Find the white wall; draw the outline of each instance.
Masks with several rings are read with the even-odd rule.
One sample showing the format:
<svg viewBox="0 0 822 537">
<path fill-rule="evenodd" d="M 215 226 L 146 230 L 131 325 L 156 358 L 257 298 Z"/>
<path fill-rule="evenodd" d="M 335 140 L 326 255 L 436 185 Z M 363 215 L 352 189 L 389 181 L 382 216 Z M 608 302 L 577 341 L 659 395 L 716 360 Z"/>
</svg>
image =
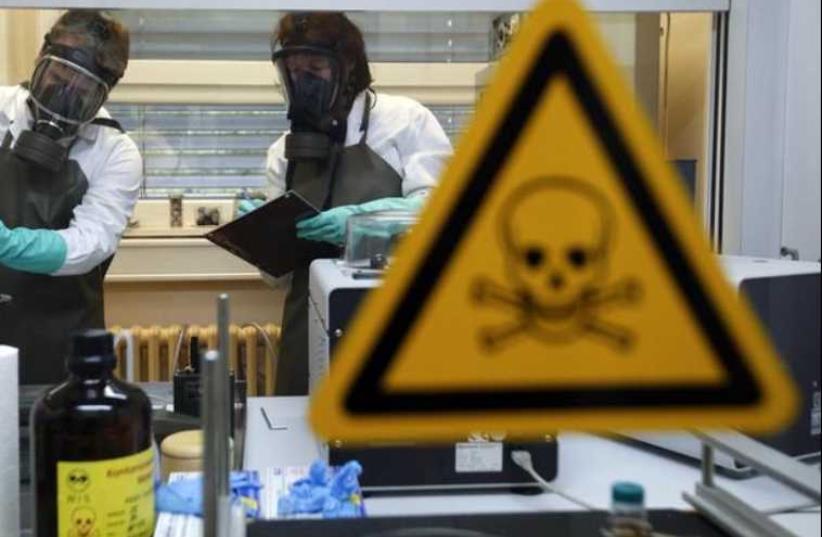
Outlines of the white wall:
<svg viewBox="0 0 822 537">
<path fill-rule="evenodd" d="M 722 245 L 724 253 L 739 253 L 778 258 L 781 239 L 783 168 L 784 164 L 785 86 L 787 67 L 787 43 L 790 3 L 786 1 L 760 0 L 739 0 L 732 3 L 730 16 L 727 87 L 725 195 Z"/>
<path fill-rule="evenodd" d="M 820 89 L 820 0 L 791 0 L 789 27 L 786 100 L 784 183 L 783 194 L 782 244 L 799 250 L 802 259 L 815 260 L 820 259 L 820 227 L 822 200 L 820 193 L 822 174 L 820 166 L 820 103 L 822 96 Z"/>
<path fill-rule="evenodd" d="M 723 252 L 778 257 L 782 245 L 799 249 L 803 259 L 819 259 L 820 237 L 820 167 L 819 152 L 820 136 L 819 43 L 820 35 L 819 0 L 735 0 L 732 4 L 729 37 L 726 156 Z"/>
</svg>

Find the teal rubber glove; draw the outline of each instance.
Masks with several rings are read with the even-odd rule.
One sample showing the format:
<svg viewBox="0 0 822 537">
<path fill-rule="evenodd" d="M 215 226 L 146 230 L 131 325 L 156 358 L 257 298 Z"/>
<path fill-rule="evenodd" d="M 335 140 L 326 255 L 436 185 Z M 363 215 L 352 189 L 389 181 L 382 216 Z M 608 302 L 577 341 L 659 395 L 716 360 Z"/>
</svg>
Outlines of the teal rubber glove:
<svg viewBox="0 0 822 537">
<path fill-rule="evenodd" d="M 244 199 L 239 202 L 237 209 L 237 217 L 243 216 L 262 206 L 265 202 L 265 200 L 254 198 L 252 199 Z"/>
<path fill-rule="evenodd" d="M 67 246 L 64 239 L 57 232 L 50 230 L 22 228 L 8 229 L 0 220 L 0 264 L 12 269 L 20 271 L 41 274 L 50 274 L 58 270 L 64 265 L 67 254 Z"/>
<path fill-rule="evenodd" d="M 325 242 L 337 245 L 343 244 L 345 235 L 347 221 L 350 216 L 361 213 L 392 210 L 411 211 L 419 211 L 426 198 L 419 196 L 408 198 L 384 198 L 375 200 L 358 205 L 349 205 L 337 207 L 323 212 L 316 216 L 297 223 L 297 236 L 302 239 Z"/>
</svg>

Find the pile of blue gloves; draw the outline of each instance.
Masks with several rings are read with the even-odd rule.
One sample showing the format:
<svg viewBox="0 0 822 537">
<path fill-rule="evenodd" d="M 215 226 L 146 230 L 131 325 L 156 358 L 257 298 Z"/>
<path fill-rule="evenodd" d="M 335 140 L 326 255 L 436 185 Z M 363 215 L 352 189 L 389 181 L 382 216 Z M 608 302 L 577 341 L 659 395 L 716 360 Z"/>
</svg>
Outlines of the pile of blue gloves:
<svg viewBox="0 0 822 537">
<path fill-rule="evenodd" d="M 302 239 L 329 243 L 339 245 L 344 243 L 347 219 L 353 215 L 369 212 L 394 210 L 416 212 L 421 208 L 425 200 L 421 195 L 407 198 L 383 198 L 357 205 L 348 205 L 336 207 L 325 211 L 320 214 L 297 223 L 297 236 Z M 262 205 L 265 201 L 257 199 L 241 200 L 238 206 L 238 215 L 242 216 Z"/>
<path fill-rule="evenodd" d="M 0 220 L 0 264 L 12 269 L 20 271 L 41 274 L 50 274 L 60 269 L 64 265 L 67 254 L 67 246 L 64 239 L 55 231 L 44 229 L 32 229 L 20 227 L 13 229 L 7 228 L 4 223 Z"/>
<path fill-rule="evenodd" d="M 358 476 L 363 472 L 359 462 L 352 461 L 337 469 L 329 468 L 325 462 L 317 461 L 310 466 L 308 476 L 292 484 L 287 494 L 278 499 L 278 514 L 282 517 L 301 515 L 319 515 L 325 518 L 351 518 L 365 516 Z M 155 488 L 155 503 L 157 512 L 203 516 L 203 483 L 201 474 L 190 477 L 159 485 Z M 244 507 L 247 519 L 256 519 L 260 517 L 260 491 L 262 487 L 256 471 L 235 471 L 230 473 L 230 489 L 233 503 L 239 503 Z"/>
<path fill-rule="evenodd" d="M 278 504 L 278 514 L 282 517 L 309 514 L 320 515 L 324 518 L 354 518 L 364 516 L 364 511 L 358 478 L 362 471 L 361 465 L 355 461 L 349 462 L 335 471 L 331 469 L 322 461 L 316 461 L 310 468 L 308 477 L 297 481 L 291 486 L 288 494 L 280 498 Z"/>
</svg>

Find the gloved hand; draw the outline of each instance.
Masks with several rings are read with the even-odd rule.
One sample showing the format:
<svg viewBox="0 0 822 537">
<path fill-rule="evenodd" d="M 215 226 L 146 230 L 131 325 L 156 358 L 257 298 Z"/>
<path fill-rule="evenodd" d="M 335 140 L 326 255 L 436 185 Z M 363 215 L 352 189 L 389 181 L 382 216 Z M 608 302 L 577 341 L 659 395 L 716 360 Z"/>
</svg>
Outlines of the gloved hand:
<svg viewBox="0 0 822 537">
<path fill-rule="evenodd" d="M 240 217 L 245 215 L 249 213 L 263 205 L 267 201 L 257 198 L 250 199 L 244 199 L 240 201 L 237 208 L 237 212 L 236 217 Z"/>
<path fill-rule="evenodd" d="M 419 196 L 407 198 L 384 198 L 357 205 L 349 205 L 333 208 L 313 217 L 297 223 L 297 236 L 302 239 L 327 242 L 338 245 L 343 244 L 346 228 L 346 222 L 351 215 L 369 212 L 390 210 L 413 211 L 419 211 L 426 198 Z"/>
<path fill-rule="evenodd" d="M 8 229 L 2 221 L 0 221 L 0 263 L 12 269 L 20 271 L 41 274 L 50 274 L 60 269 L 65 263 L 67 252 L 67 246 L 64 239 L 56 232 L 51 230 L 22 228 Z"/>
</svg>

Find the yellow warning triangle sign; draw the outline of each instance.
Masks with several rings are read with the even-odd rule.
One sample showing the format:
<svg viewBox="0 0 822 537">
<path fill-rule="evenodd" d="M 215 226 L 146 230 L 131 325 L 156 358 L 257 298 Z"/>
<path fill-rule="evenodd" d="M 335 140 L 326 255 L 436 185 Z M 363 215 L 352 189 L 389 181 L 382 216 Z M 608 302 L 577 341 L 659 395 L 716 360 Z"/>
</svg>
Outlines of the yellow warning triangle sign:
<svg viewBox="0 0 822 537">
<path fill-rule="evenodd" d="M 726 282 L 682 188 L 666 161 L 650 128 L 584 12 L 571 0 L 550 0 L 541 4 L 528 19 L 480 103 L 475 119 L 416 227 L 402 245 L 382 287 L 372 292 L 332 359 L 331 372 L 312 402 L 311 421 L 324 437 L 357 441 L 403 439 L 453 439 L 475 431 L 504 431 L 517 435 L 538 435 L 557 429 L 608 430 L 662 428 L 732 427 L 753 431 L 771 430 L 785 424 L 796 408 L 793 388 L 756 320 Z"/>
</svg>

